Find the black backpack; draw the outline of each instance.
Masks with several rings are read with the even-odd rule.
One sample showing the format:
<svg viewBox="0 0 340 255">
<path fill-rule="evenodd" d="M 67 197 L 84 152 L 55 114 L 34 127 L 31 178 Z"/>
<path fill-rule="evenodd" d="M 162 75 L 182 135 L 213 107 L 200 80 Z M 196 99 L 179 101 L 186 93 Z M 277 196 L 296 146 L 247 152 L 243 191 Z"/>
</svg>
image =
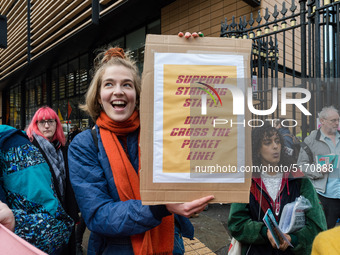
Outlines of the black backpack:
<svg viewBox="0 0 340 255">
<path fill-rule="evenodd" d="M 301 143 L 300 141 L 300 148 L 304 149 L 306 152 L 308 156 L 309 160 L 309 164 L 313 164 L 314 163 L 313 154 L 309 147 L 306 143 L 302 141 Z"/>
<path fill-rule="evenodd" d="M 307 154 L 309 159 L 309 163 L 311 164 L 314 162 L 313 155 L 313 154 L 308 145 L 304 142 L 299 140 L 295 135 L 289 134 L 284 134 L 283 136 L 290 136 L 293 142 L 293 149 L 286 147 L 284 148 L 287 154 L 293 157 L 294 161 L 297 162 L 301 148 L 305 150 Z"/>
</svg>

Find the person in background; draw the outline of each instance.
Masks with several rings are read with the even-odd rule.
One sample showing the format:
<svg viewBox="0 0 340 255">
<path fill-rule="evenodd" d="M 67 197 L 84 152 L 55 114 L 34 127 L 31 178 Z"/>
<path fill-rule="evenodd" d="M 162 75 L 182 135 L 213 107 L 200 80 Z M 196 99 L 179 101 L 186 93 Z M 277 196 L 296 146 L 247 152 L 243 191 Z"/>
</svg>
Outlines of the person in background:
<svg viewBox="0 0 340 255">
<path fill-rule="evenodd" d="M 75 234 L 76 248 L 76 255 L 82 255 L 83 253 L 83 245 L 82 247 L 83 240 L 83 236 L 86 229 L 86 225 L 84 220 L 82 216 L 80 215 L 79 219 L 79 223 L 76 226 Z"/>
<path fill-rule="evenodd" d="M 34 115 L 26 131 L 30 140 L 41 152 L 48 165 L 53 178 L 53 182 L 58 198 L 66 212 L 76 223 L 78 220 L 78 209 L 73 190 L 69 178 L 67 159 L 67 147 L 64 146 L 66 141 L 60 121 L 55 111 L 47 106 L 45 106 L 38 109 Z M 68 246 L 63 249 L 63 254 L 75 254 L 75 235 L 73 230 Z"/>
<path fill-rule="evenodd" d="M 96 124 L 94 131 L 86 130 L 76 136 L 70 145 L 69 152 L 69 159 L 70 177 L 83 218 L 91 233 L 88 250 L 88 254 L 184 254 L 182 235 L 193 239 L 193 227 L 187 217 L 202 211 L 213 196 L 208 196 L 188 203 L 147 206 L 142 204 L 140 199 L 139 180 L 140 161 L 139 134 L 140 125 L 138 108 L 141 85 L 138 69 L 133 61 L 127 56 L 121 48 L 111 48 L 98 54 L 93 78 L 86 95 L 86 103 L 82 107 L 93 119 Z"/>
<path fill-rule="evenodd" d="M 275 123 L 275 128 L 277 129 L 284 139 L 283 149 L 284 149 L 287 155 L 292 156 L 293 156 L 294 150 L 294 144 L 292 136 L 289 129 L 286 127 L 282 126 L 281 122 L 282 124 L 283 119 L 278 119 Z"/>
<path fill-rule="evenodd" d="M 73 127 L 71 127 L 67 135 L 67 147 L 69 145 L 72 140 L 71 138 L 73 131 Z"/>
<path fill-rule="evenodd" d="M 311 255 L 325 255 L 336 254 L 340 254 L 340 244 L 339 240 L 340 232 L 340 227 L 335 227 L 333 228 L 322 232 L 318 234 L 314 240 Z"/>
<path fill-rule="evenodd" d="M 312 131 L 310 135 L 303 140 L 309 147 L 313 155 L 314 162 L 310 162 L 308 155 L 305 150 L 300 150 L 300 152 L 297 164 L 302 166 L 302 169 L 312 182 L 317 192 L 325 213 L 327 221 L 327 227 L 332 228 L 336 225 L 337 219 L 340 218 L 340 181 L 339 177 L 340 171 L 339 167 L 340 145 L 340 134 L 338 130 L 339 122 L 339 115 L 337 110 L 332 106 L 328 107 L 324 107 L 319 114 L 321 125 L 320 129 Z M 328 165 L 320 168 L 319 162 L 315 163 L 315 158 L 319 155 L 328 155 L 333 153 L 337 158 L 332 165 L 331 161 Z"/>
<path fill-rule="evenodd" d="M 302 136 L 302 131 L 303 127 L 301 126 L 300 125 L 300 130 L 296 135 L 296 137 L 300 140 L 298 141 L 303 141 Z M 307 124 L 307 136 L 309 136 L 310 132 L 309 126 Z"/>
<path fill-rule="evenodd" d="M 72 219 L 67 215 L 57 197 L 52 180 L 52 176 L 47 163 L 39 149 L 32 144 L 23 132 L 12 127 L 4 125 L 0 125 L 0 183 L 3 188 L 8 207 L 10 208 L 14 216 L 15 221 L 14 226 L 14 233 L 46 253 L 55 255 L 60 254 L 69 241 L 72 230 L 74 224 Z M 2 208 L 0 209 L 0 218 L 4 216 Z M 5 209 L 3 204 L 0 205 Z"/>
<path fill-rule="evenodd" d="M 291 159 L 282 149 L 284 141 L 278 130 L 268 125 L 264 126 L 253 129 L 252 134 L 252 156 L 253 166 L 258 166 L 260 170 L 259 173 L 253 173 L 253 177 L 251 182 L 250 195 L 248 204 L 234 203 L 231 206 L 228 222 L 228 228 L 235 239 L 241 243 L 242 247 L 242 254 L 256 254 L 260 255 L 273 254 L 310 254 L 314 237 L 320 232 L 326 229 L 326 220 L 316 193 L 311 183 L 308 178 L 296 178 L 297 176 L 292 173 L 279 171 L 281 165 L 290 167 L 291 163 Z M 271 233 L 266 226 L 263 221 L 264 216 L 268 209 L 272 210 L 277 222 L 279 222 L 284 206 L 289 203 L 295 201 L 301 194 L 310 201 L 312 208 L 305 213 L 306 222 L 305 226 L 295 232 L 288 234 L 284 234 L 294 247 L 290 247 L 286 241 L 282 240 L 278 250 Z M 297 174 L 302 175 L 298 171 Z"/>
<path fill-rule="evenodd" d="M 78 134 L 82 131 L 77 127 L 79 126 L 75 125 L 71 128 L 71 131 L 68 136 L 68 137 L 67 141 L 69 145 L 71 142 L 77 134 Z"/>
</svg>

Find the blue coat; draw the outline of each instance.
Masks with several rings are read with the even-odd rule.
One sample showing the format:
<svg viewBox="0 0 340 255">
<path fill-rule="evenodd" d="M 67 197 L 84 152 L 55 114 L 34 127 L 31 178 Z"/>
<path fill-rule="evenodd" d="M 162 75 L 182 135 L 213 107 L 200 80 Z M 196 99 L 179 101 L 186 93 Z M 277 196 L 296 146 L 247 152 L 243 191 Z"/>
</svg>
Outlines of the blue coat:
<svg viewBox="0 0 340 255">
<path fill-rule="evenodd" d="M 71 181 L 80 210 L 87 226 L 91 232 L 88 250 L 88 254 L 100 254 L 108 247 L 114 245 L 116 253 L 121 254 L 123 250 L 129 249 L 126 254 L 133 254 L 132 248 L 130 240 L 130 236 L 145 232 L 159 225 L 163 217 L 170 215 L 164 205 L 148 206 L 142 205 L 141 200 L 136 200 L 120 201 L 113 177 L 108 158 L 105 151 L 97 127 L 98 146 L 98 150 L 92 138 L 91 130 L 87 130 L 77 135 L 69 146 L 68 156 L 70 176 Z M 138 170 L 138 130 L 128 135 L 127 140 L 129 158 L 136 171 Z M 193 239 L 193 228 L 189 220 L 180 216 L 175 216 L 178 222 L 183 235 Z"/>
</svg>

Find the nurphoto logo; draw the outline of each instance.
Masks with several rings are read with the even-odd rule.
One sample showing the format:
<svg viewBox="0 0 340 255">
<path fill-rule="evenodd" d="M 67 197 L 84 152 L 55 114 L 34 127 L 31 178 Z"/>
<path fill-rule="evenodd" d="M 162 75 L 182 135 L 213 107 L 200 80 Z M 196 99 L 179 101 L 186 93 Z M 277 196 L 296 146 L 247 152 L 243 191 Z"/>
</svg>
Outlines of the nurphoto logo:
<svg viewBox="0 0 340 255">
<path fill-rule="evenodd" d="M 280 107 L 281 111 L 281 116 L 286 116 L 287 112 L 287 105 L 295 105 L 304 115 L 309 116 L 311 114 L 303 104 L 309 102 L 311 95 L 310 91 L 304 88 L 294 87 L 281 87 Z M 223 88 L 227 89 L 231 92 L 233 100 L 233 115 L 245 115 L 245 96 L 242 90 L 234 85 L 228 84 L 219 84 L 214 86 L 218 88 Z M 261 110 L 255 108 L 253 104 L 253 92 L 251 86 L 247 90 L 247 105 L 250 112 L 255 115 L 262 116 L 273 114 L 276 110 L 279 104 L 278 99 L 278 88 L 272 88 L 272 104 L 270 108 Z M 229 123 L 230 126 L 237 125 L 247 125 L 245 120 L 236 122 L 231 119 L 219 119 L 217 118 L 213 120 L 213 127 L 220 125 L 225 125 Z M 208 94 L 212 97 L 216 106 L 216 101 L 211 93 L 205 89 L 200 88 L 198 89 L 204 90 L 207 94 L 203 94 L 201 94 L 201 115 L 207 115 L 207 95 Z M 264 121 L 260 119 L 250 119 L 247 123 L 249 127 L 257 127 L 263 125 Z M 293 119 L 284 120 L 282 124 L 285 127 L 294 127 L 298 125 L 297 121 Z M 222 101 L 216 90 L 212 86 L 202 82 L 198 82 L 213 91 L 218 98 L 223 108 Z M 265 121 L 269 121 L 273 126 L 276 119 L 265 119 Z M 291 98 L 288 96 L 293 94 L 302 96 L 299 98 Z M 290 120 L 293 124 L 291 126 L 283 124 L 285 122 L 289 123 Z"/>
</svg>

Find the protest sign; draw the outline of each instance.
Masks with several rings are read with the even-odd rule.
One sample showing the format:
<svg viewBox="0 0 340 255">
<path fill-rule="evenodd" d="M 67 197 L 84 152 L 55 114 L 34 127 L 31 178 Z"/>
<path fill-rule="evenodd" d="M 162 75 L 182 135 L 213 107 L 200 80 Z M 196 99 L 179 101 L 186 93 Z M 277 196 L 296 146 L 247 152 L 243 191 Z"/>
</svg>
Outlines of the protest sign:
<svg viewBox="0 0 340 255">
<path fill-rule="evenodd" d="M 0 225 L 0 244 L 1 254 L 12 255 L 22 254 L 29 255 L 48 255 L 32 245 L 9 230 L 1 224 Z"/>
<path fill-rule="evenodd" d="M 157 204 L 189 201 L 207 195 L 214 194 L 215 198 L 214 202 L 228 203 L 233 202 L 248 202 L 251 171 L 251 141 L 250 136 L 251 128 L 248 123 L 251 117 L 244 100 L 247 94 L 247 88 L 251 87 L 250 70 L 250 62 L 251 40 L 216 38 L 199 38 L 187 40 L 176 36 L 156 35 L 148 35 L 146 40 L 144 69 L 142 83 L 140 115 L 141 119 L 141 135 L 140 139 L 141 153 L 141 196 L 144 204 Z M 235 114 L 236 109 L 242 113 Z"/>
</svg>

